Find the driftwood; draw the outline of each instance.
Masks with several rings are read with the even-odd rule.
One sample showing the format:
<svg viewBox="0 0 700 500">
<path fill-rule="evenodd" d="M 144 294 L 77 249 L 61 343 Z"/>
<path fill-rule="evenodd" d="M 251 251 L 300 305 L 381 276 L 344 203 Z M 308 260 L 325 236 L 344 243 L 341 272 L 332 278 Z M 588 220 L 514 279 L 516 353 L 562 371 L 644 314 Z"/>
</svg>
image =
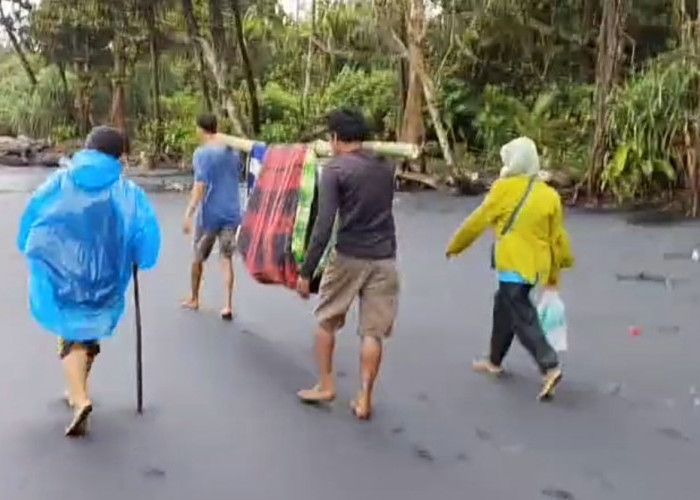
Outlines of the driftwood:
<svg viewBox="0 0 700 500">
<path fill-rule="evenodd" d="M 53 167 L 57 165 L 60 154 L 55 153 L 50 150 L 51 146 L 48 141 L 36 140 L 23 136 L 16 137 L 0 136 L 0 165 L 11 166 L 24 166 L 37 165 Z"/>
<path fill-rule="evenodd" d="M 439 181 L 435 177 L 430 175 L 417 172 L 408 171 L 396 172 L 396 177 L 399 181 L 408 182 L 412 183 L 419 184 L 426 187 L 437 190 L 439 187 Z"/>
<path fill-rule="evenodd" d="M 364 147 L 376 153 L 388 156 L 412 161 L 419 158 L 421 154 L 420 147 L 414 144 L 395 142 L 370 141 L 362 144 Z M 250 153 L 256 141 L 244 138 L 222 134 L 218 134 L 218 139 L 233 148 L 246 153 Z M 331 156 L 331 148 L 329 143 L 325 141 L 319 140 L 311 143 L 311 146 L 318 157 L 326 157 Z"/>
<path fill-rule="evenodd" d="M 6 155 L 27 156 L 42 152 L 48 149 L 51 145 L 46 141 L 32 139 L 25 136 L 12 137 L 4 136 L 0 136 L 0 155 Z"/>
</svg>

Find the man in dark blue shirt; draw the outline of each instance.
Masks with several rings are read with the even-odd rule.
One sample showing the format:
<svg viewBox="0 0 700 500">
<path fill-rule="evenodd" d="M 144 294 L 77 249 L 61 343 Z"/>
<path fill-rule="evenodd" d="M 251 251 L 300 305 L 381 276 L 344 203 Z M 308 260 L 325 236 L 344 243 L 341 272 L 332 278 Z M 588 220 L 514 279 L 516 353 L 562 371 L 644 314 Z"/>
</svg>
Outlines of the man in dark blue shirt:
<svg viewBox="0 0 700 500">
<path fill-rule="evenodd" d="M 185 214 L 184 233 L 191 234 L 194 226 L 194 245 L 195 255 L 191 271 L 191 294 L 189 299 L 183 303 L 184 307 L 195 310 L 199 309 L 199 294 L 204 263 L 210 255 L 217 238 L 226 285 L 226 301 L 221 313 L 222 320 L 233 320 L 233 290 L 234 284 L 233 255 L 235 248 L 237 231 L 241 221 L 240 193 L 239 189 L 241 161 L 238 153 L 217 139 L 217 118 L 212 115 L 203 115 L 197 120 L 201 144 L 193 156 L 194 182 L 190 201 Z M 197 210 L 196 223 L 192 220 Z"/>
</svg>

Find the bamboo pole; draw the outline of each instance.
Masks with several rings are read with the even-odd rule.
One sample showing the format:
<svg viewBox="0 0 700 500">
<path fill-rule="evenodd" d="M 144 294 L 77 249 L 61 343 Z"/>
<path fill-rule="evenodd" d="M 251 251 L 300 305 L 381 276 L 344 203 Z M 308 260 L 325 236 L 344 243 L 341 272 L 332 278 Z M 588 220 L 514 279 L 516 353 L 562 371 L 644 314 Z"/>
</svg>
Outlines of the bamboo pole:
<svg viewBox="0 0 700 500">
<path fill-rule="evenodd" d="M 420 147 L 412 143 L 392 142 L 370 141 L 363 143 L 363 147 L 378 154 L 414 161 L 420 157 L 421 153 Z M 217 138 L 222 142 L 237 150 L 247 153 L 250 153 L 256 141 L 244 138 L 222 134 L 218 134 Z M 326 141 L 319 140 L 311 143 L 311 146 L 318 157 L 327 157 L 332 156 L 331 144 Z"/>
</svg>

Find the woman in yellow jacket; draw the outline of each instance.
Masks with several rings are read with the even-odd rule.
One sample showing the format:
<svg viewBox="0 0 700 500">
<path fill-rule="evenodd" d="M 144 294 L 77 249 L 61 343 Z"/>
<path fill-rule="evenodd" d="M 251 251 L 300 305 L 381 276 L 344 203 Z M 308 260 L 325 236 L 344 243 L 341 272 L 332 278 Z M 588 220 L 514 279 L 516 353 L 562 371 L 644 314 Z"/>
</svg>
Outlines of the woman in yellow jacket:
<svg viewBox="0 0 700 500">
<path fill-rule="evenodd" d="M 458 255 L 466 249 L 489 227 L 493 227 L 495 234 L 492 263 L 498 275 L 499 287 L 496 293 L 493 312 L 493 324 L 489 359 L 474 361 L 474 370 L 498 376 L 503 372 L 502 363 L 515 335 L 534 359 L 543 375 L 543 386 L 538 396 L 539 400 L 551 398 L 562 376 L 556 352 L 549 346 L 539 322 L 537 311 L 531 299 L 531 291 L 535 285 L 558 287 L 560 270 L 571 267 L 573 260 L 568 237 L 563 224 L 562 204 L 557 192 L 539 179 L 539 159 L 534 141 L 522 136 L 502 147 L 501 156 L 504 165 L 500 178 L 494 184 L 483 202 L 464 222 L 451 239 L 446 252 L 448 258 Z"/>
</svg>

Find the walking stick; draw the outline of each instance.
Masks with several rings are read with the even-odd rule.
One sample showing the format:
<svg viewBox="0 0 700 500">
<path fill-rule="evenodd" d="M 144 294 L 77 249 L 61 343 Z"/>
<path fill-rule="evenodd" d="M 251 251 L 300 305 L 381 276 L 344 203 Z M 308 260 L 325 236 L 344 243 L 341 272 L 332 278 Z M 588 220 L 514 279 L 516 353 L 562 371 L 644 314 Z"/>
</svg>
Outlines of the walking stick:
<svg viewBox="0 0 700 500">
<path fill-rule="evenodd" d="M 135 308 L 136 330 L 136 372 L 137 394 L 137 414 L 143 414 L 143 381 L 142 358 L 142 333 L 141 316 L 139 290 L 138 279 L 138 268 L 135 263 L 133 267 L 134 299 Z"/>
</svg>

